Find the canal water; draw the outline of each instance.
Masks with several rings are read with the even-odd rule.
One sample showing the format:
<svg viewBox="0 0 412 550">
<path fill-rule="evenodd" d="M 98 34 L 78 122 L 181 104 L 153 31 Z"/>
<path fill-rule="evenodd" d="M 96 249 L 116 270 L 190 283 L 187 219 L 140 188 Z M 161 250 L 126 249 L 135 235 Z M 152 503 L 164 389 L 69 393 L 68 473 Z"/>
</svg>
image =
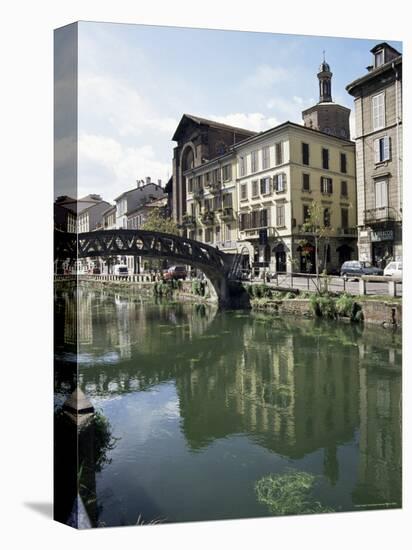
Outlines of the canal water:
<svg viewBox="0 0 412 550">
<path fill-rule="evenodd" d="M 156 522 L 174 522 L 254 517 L 274 515 L 273 509 L 257 497 L 256 484 L 268 476 L 287 476 L 294 472 L 310 474 L 313 483 L 309 496 L 326 510 L 347 511 L 401 507 L 401 334 L 387 329 L 235 311 L 219 312 L 205 305 L 153 303 L 102 291 L 82 289 L 76 293 L 59 292 L 57 298 L 63 328 L 57 339 L 57 354 L 64 354 L 64 365 L 76 360 L 76 354 L 67 351 L 76 326 L 79 384 L 98 412 L 101 436 L 97 437 L 92 453 L 84 452 L 82 468 L 88 471 L 86 504 L 97 526 L 112 526 Z"/>
</svg>

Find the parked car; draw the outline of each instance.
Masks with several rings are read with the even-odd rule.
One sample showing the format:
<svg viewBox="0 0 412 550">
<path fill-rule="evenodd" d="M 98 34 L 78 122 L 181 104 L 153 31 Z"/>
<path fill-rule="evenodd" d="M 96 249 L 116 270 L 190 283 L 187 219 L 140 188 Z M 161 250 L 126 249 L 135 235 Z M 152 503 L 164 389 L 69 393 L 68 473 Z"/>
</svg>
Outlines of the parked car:
<svg viewBox="0 0 412 550">
<path fill-rule="evenodd" d="M 186 279 L 187 275 L 187 271 L 185 267 L 183 266 L 173 266 L 163 272 L 163 277 L 165 280 L 178 279 Z"/>
<path fill-rule="evenodd" d="M 128 268 L 126 265 L 122 264 L 116 264 L 114 267 L 114 272 L 113 270 L 114 275 L 121 276 L 125 277 L 128 276 Z"/>
<path fill-rule="evenodd" d="M 372 276 L 378 276 L 383 275 L 383 270 L 374 266 L 370 262 L 362 261 L 347 261 L 342 264 L 340 271 L 340 276 L 345 278 L 361 276 L 367 275 Z"/>
<path fill-rule="evenodd" d="M 394 261 L 395 262 L 391 262 L 385 267 L 384 271 L 384 275 L 394 277 L 392 278 L 402 279 L 402 262 L 398 262 Z"/>
</svg>

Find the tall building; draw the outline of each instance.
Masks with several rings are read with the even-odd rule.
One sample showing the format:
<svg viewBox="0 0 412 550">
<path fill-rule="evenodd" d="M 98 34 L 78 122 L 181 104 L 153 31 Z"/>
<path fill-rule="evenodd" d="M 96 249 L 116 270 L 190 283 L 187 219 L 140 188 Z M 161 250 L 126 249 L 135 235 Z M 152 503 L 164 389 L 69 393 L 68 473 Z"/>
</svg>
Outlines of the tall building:
<svg viewBox="0 0 412 550">
<path fill-rule="evenodd" d="M 350 83 L 345 89 L 354 97 L 356 121 L 356 145 L 357 165 L 356 169 L 357 185 L 358 222 L 359 230 L 358 239 L 359 259 L 371 262 L 381 268 L 392 259 L 402 261 L 402 54 L 384 41 L 372 48 L 373 64 L 367 67 L 368 72 L 363 76 Z"/>
</svg>

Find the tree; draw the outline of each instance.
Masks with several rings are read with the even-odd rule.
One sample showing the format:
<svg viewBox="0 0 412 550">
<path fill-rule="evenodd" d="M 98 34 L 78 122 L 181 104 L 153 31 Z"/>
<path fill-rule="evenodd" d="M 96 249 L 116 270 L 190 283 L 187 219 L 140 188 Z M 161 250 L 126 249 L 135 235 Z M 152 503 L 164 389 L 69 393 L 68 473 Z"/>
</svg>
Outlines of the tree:
<svg viewBox="0 0 412 550">
<path fill-rule="evenodd" d="M 166 217 L 163 212 L 160 208 L 152 208 L 150 213 L 148 215 L 146 221 L 142 224 L 141 229 L 146 230 L 172 234 L 179 235 L 179 230 L 176 223 L 173 219 Z"/>
<path fill-rule="evenodd" d="M 320 287 L 319 282 L 319 247 L 321 243 L 325 243 L 329 239 L 332 229 L 330 225 L 330 209 L 326 209 L 320 204 L 315 201 L 313 201 L 309 207 L 308 211 L 308 215 L 302 227 L 305 232 L 306 233 L 313 237 L 315 248 L 315 267 L 318 290 Z M 326 269 L 326 256 L 324 262 L 324 269 Z"/>
</svg>

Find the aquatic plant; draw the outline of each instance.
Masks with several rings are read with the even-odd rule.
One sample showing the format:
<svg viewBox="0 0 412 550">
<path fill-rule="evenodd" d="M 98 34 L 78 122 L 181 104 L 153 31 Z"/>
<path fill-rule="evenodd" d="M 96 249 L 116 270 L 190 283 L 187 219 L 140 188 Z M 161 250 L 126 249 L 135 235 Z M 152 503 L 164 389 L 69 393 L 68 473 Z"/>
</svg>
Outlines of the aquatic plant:
<svg viewBox="0 0 412 550">
<path fill-rule="evenodd" d="M 271 474 L 262 478 L 256 482 L 255 489 L 258 501 L 267 506 L 270 512 L 275 515 L 284 515 L 333 512 L 333 508 L 328 507 L 313 498 L 311 494 L 317 478 L 313 475 L 307 472 L 291 470 L 283 474 Z"/>
</svg>

